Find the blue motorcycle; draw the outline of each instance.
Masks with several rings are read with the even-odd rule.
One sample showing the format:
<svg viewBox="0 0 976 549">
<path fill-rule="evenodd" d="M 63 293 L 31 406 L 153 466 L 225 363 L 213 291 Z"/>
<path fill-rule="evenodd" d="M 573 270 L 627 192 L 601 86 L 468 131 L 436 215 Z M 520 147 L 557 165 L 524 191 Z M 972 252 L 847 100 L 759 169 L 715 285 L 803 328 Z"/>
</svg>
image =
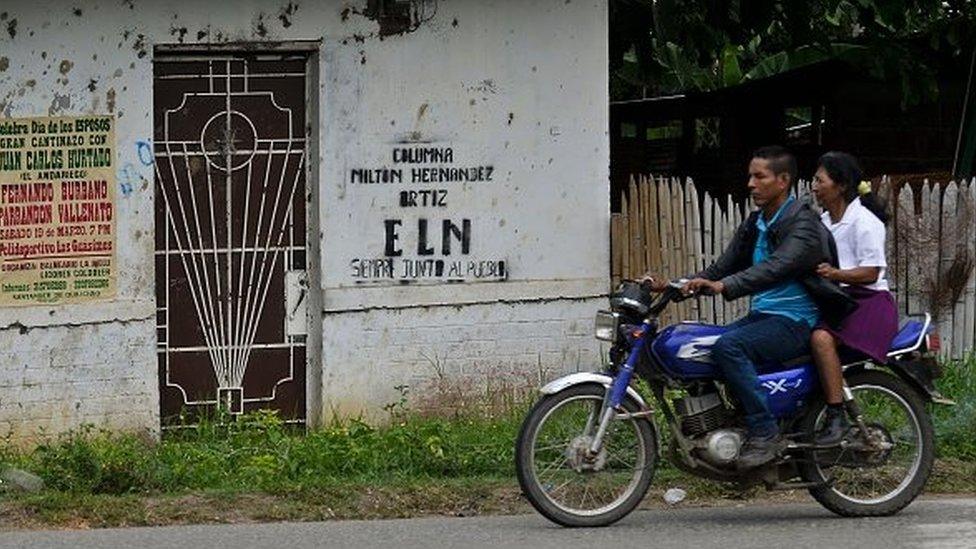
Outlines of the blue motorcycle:
<svg viewBox="0 0 976 549">
<path fill-rule="evenodd" d="M 658 316 L 668 305 L 688 298 L 680 291 L 683 281 L 672 282 L 656 300 L 642 284 L 626 280 L 610 298 L 611 309 L 596 314 L 596 338 L 611 343 L 608 366 L 601 372 L 571 374 L 546 384 L 540 391 L 544 394 L 525 418 L 516 445 L 516 468 L 521 489 L 534 508 L 553 522 L 570 527 L 608 525 L 624 517 L 639 505 L 649 488 L 659 458 L 664 457 L 680 470 L 699 477 L 746 487 L 764 484 L 769 489 L 806 489 L 824 507 L 842 516 L 880 516 L 898 513 L 921 493 L 934 463 L 934 432 L 926 401 L 948 404 L 933 385 L 942 372 L 934 356 L 940 343 L 928 316 L 906 322 L 892 343 L 886 364 L 877 364 L 863 356 L 844 356 L 845 404 L 850 426 L 840 443 L 820 447 L 811 442 L 826 413 L 815 366 L 809 357 L 759 367 L 759 380 L 788 443 L 772 463 L 746 471 L 735 465 L 746 436 L 744 419 L 709 355 L 711 346 L 724 333 L 725 327 L 687 321 L 659 329 Z M 658 409 L 649 405 L 634 386 L 642 383 L 653 396 Z M 658 422 L 666 425 L 667 444 L 662 445 Z"/>
</svg>

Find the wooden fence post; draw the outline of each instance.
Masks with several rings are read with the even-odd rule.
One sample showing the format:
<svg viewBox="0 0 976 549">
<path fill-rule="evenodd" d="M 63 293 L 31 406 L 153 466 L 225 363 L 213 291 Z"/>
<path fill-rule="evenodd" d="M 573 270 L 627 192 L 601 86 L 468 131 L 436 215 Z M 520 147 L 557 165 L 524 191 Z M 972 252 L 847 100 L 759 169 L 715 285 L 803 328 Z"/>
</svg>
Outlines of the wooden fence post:
<svg viewBox="0 0 976 549">
<path fill-rule="evenodd" d="M 702 235 L 703 255 L 702 268 L 709 266 L 715 259 L 714 234 L 713 225 L 714 207 L 712 199 L 708 192 L 705 191 L 702 198 L 702 208 L 703 228 Z M 715 304 L 716 300 L 713 299 L 706 302 L 705 307 L 706 313 L 703 321 L 710 323 L 716 323 L 717 314 Z"/>
<path fill-rule="evenodd" d="M 622 236 L 621 230 L 622 220 L 622 214 L 618 213 L 611 213 L 611 228 L 610 241 L 611 251 L 611 285 L 613 289 L 619 284 L 622 278 L 622 259 L 621 248 L 626 245 Z"/>
<path fill-rule="evenodd" d="M 622 243 L 620 254 L 621 254 L 621 268 L 622 278 L 629 278 L 630 274 L 630 245 L 629 210 L 630 210 L 626 193 L 621 198 L 621 233 L 626 236 L 626 241 Z"/>
<path fill-rule="evenodd" d="M 963 295 L 963 339 L 961 344 L 963 353 L 954 358 L 960 358 L 966 353 L 973 353 L 976 346 L 976 267 L 970 271 Z M 965 245 L 969 260 L 976 263 L 976 179 L 969 181 L 962 195 L 967 205 L 968 224 Z"/>
<path fill-rule="evenodd" d="M 640 256 L 641 240 L 639 202 L 639 198 L 636 191 L 636 184 L 632 177 L 629 185 L 628 202 L 628 226 L 630 238 L 630 245 L 628 250 L 629 260 L 629 269 L 627 274 L 627 278 L 633 279 L 640 268 Z"/>
</svg>

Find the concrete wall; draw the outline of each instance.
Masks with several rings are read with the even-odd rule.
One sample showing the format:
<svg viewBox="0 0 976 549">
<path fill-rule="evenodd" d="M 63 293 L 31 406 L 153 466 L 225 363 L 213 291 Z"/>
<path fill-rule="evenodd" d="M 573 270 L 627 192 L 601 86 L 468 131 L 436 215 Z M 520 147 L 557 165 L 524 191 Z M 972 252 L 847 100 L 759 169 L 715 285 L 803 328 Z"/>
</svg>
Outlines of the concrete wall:
<svg viewBox="0 0 976 549">
<path fill-rule="evenodd" d="M 606 291 L 608 271 L 608 183 L 606 11 L 601 2 L 439 2 L 436 17 L 409 36 L 327 47 L 323 57 L 322 194 L 324 308 L 331 313 L 323 319 L 324 407 L 354 414 L 364 403 L 379 404 L 396 400 L 395 385 L 409 384 L 416 395 L 436 374 L 430 359 L 436 356 L 449 374 L 477 380 L 475 372 L 491 369 L 512 374 L 542 368 L 549 373 L 597 364 L 590 327 L 597 301 L 588 298 Z M 397 165 L 392 151 L 405 147 L 451 148 L 454 159 L 445 166 L 484 166 L 493 168 L 491 181 L 415 184 L 410 181 L 412 164 Z M 386 240 L 384 220 L 401 220 L 397 233 L 403 255 L 396 260 L 394 280 L 358 278 L 350 263 L 383 259 Z M 444 285 L 435 279 L 403 277 L 403 261 L 429 258 L 461 263 L 465 283 Z M 471 219 L 470 254 L 459 256 L 457 240 L 449 257 L 439 247 L 441 222 Z M 447 192 L 444 207 L 400 207 L 398 192 L 413 189 L 441 189 Z M 404 183 L 353 183 L 352 169 L 404 169 Z M 506 282 L 484 282 L 467 274 L 469 264 L 482 261 L 506 265 Z M 433 235 L 434 256 L 417 256 L 419 220 L 426 220 Z M 375 32 L 369 23 L 357 32 Z"/>
<path fill-rule="evenodd" d="M 536 385 L 565 371 L 588 370 L 600 363 L 593 351 L 592 320 L 594 305 L 591 300 L 561 301 L 536 304 L 514 303 L 376 311 L 331 315 L 325 320 L 326 337 L 323 386 L 328 388 L 325 403 L 327 412 L 348 416 L 362 411 L 364 402 L 372 404 L 364 411 L 378 413 L 378 407 L 398 402 L 399 395 L 396 386 L 406 386 L 409 398 L 418 400 L 416 406 L 451 414 L 450 406 L 457 404 L 470 408 L 483 402 L 456 402 L 467 399 L 476 400 L 488 390 L 518 391 L 528 385 Z M 340 333 L 361 343 L 355 346 L 338 344 Z"/>
<path fill-rule="evenodd" d="M 147 323 L 142 321 L 39 328 L 23 331 L 17 328 L 0 331 L 0 433 L 18 440 L 29 440 L 40 433 L 55 434 L 88 422 L 96 426 L 137 431 L 156 431 L 159 421 L 159 406 L 153 342 L 148 340 Z M 111 326 L 110 335 L 105 332 Z"/>
<path fill-rule="evenodd" d="M 310 191 L 321 254 L 312 274 L 322 291 L 313 295 L 310 322 L 320 330 L 321 352 L 310 367 L 310 419 L 324 411 L 375 411 L 393 397 L 396 384 L 422 385 L 430 372 L 427 357 L 440 356 L 458 376 L 493 369 L 511 374 L 543 367 L 548 373 L 595 366 L 597 345 L 589 336 L 591 318 L 608 281 L 607 15 L 605 1 L 555 0 L 536 2 L 459 0 L 414 2 L 410 26 L 392 29 L 368 13 L 366 2 L 158 2 L 105 0 L 77 6 L 62 2 L 6 2 L 0 9 L 0 117 L 116 113 L 120 193 L 118 197 L 118 298 L 95 305 L 0 309 L 0 424 L 25 433 L 42 424 L 56 432 L 86 422 L 158 429 L 153 286 L 153 168 L 139 160 L 138 143 L 152 137 L 151 81 L 154 46 L 247 43 L 251 49 L 294 41 L 315 41 L 318 87 L 312 102 Z M 390 220 L 394 223 L 397 273 L 408 259 L 442 260 L 448 268 L 442 276 L 362 277 L 362 261 L 387 260 Z M 491 178 L 476 182 L 412 183 L 409 171 L 416 167 L 491 168 Z M 394 149 L 451 149 L 450 162 L 395 163 Z M 400 192 L 424 189 L 446 191 L 437 207 L 402 206 Z M 461 238 L 454 238 L 450 257 L 440 247 L 444 219 L 468 230 L 468 250 L 461 254 Z M 386 184 L 362 183 L 362 170 L 404 169 L 404 182 Z M 419 255 L 418 228 L 422 218 L 429 225 L 433 256 Z M 483 266 L 505 262 L 505 277 L 488 276 Z M 445 282 L 456 260 L 458 282 Z"/>
</svg>

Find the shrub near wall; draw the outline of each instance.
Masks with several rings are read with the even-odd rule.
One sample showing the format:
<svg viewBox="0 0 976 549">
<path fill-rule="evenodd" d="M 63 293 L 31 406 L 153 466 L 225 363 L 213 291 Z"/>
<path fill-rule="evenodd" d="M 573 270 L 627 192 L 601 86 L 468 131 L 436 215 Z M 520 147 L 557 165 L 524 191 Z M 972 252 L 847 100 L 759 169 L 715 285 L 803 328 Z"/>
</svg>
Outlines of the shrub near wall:
<svg viewBox="0 0 976 549">
<path fill-rule="evenodd" d="M 81 429 L 23 453 L 12 446 L 0 443 L 0 467 L 15 466 L 39 474 L 51 490 L 79 494 L 146 494 L 209 490 L 282 494 L 346 484 L 395 484 L 402 481 L 477 478 L 513 481 L 514 441 L 526 407 L 514 406 L 502 413 L 476 415 L 479 405 L 474 399 L 470 410 L 451 419 L 418 416 L 404 409 L 392 410 L 389 424 L 377 427 L 358 420 L 338 422 L 307 434 L 297 433 L 270 412 L 242 416 L 235 422 L 214 422 L 168 434 L 159 444 L 135 435 Z M 949 363 L 939 384 L 942 392 L 959 403 L 956 407 L 933 406 L 940 458 L 976 462 L 976 355 L 970 355 L 967 360 Z"/>
<path fill-rule="evenodd" d="M 344 421 L 305 435 L 297 434 L 271 413 L 256 413 L 229 424 L 209 424 L 166 437 L 158 445 L 133 435 L 83 429 L 65 435 L 50 443 L 42 444 L 29 453 L 17 453 L 8 445 L 0 456 L 5 465 L 27 469 L 40 475 L 50 489 L 73 493 L 117 494 L 136 493 L 167 493 L 191 490 L 216 490 L 277 492 L 354 482 L 370 483 L 403 480 L 466 477 L 513 477 L 513 444 L 519 417 L 483 421 L 475 419 L 414 418 L 378 428 L 358 420 Z"/>
<path fill-rule="evenodd" d="M 956 407 L 936 406 L 932 407 L 936 429 L 939 456 L 976 461 L 976 352 L 970 352 L 964 360 L 947 362 L 944 369 L 946 375 L 937 381 L 937 385 L 941 391 L 957 402 Z"/>
</svg>

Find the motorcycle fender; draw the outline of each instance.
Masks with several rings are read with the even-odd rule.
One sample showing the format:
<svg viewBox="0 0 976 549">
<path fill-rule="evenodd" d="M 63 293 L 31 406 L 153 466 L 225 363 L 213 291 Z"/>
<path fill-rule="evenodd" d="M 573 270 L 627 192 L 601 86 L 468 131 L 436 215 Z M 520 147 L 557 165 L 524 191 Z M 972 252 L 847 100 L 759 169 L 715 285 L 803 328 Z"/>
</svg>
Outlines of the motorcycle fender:
<svg viewBox="0 0 976 549">
<path fill-rule="evenodd" d="M 955 406 L 955 402 L 943 396 L 934 385 L 934 379 L 941 376 L 941 369 L 934 357 L 922 357 L 916 360 L 902 361 L 892 360 L 886 366 L 911 385 L 926 399 L 936 404 Z"/>
<path fill-rule="evenodd" d="M 612 385 L 613 378 L 606 374 L 598 372 L 579 372 L 562 377 L 549 382 L 539 390 L 546 395 L 554 394 L 573 386 L 592 383 L 598 384 L 608 388 Z M 633 387 L 627 387 L 627 393 L 639 406 L 642 411 L 651 409 Z"/>
<path fill-rule="evenodd" d="M 611 386 L 613 378 L 601 372 L 578 372 L 551 381 L 541 388 L 540 392 L 546 395 L 554 394 L 573 386 L 585 384 L 598 384 L 606 388 Z M 660 458 L 662 447 L 659 430 L 653 418 L 649 415 L 644 417 L 652 429 L 654 440 L 656 444 L 656 454 Z M 627 393 L 638 405 L 642 413 L 652 410 L 634 388 L 628 386 Z"/>
<path fill-rule="evenodd" d="M 924 399 L 935 404 L 955 406 L 955 402 L 945 397 L 935 388 L 931 377 L 919 373 L 918 369 L 897 361 L 889 361 L 884 368 L 871 364 L 863 363 L 843 368 L 845 377 L 851 373 L 866 370 L 871 370 L 883 372 L 895 375 L 907 383 Z"/>
</svg>

